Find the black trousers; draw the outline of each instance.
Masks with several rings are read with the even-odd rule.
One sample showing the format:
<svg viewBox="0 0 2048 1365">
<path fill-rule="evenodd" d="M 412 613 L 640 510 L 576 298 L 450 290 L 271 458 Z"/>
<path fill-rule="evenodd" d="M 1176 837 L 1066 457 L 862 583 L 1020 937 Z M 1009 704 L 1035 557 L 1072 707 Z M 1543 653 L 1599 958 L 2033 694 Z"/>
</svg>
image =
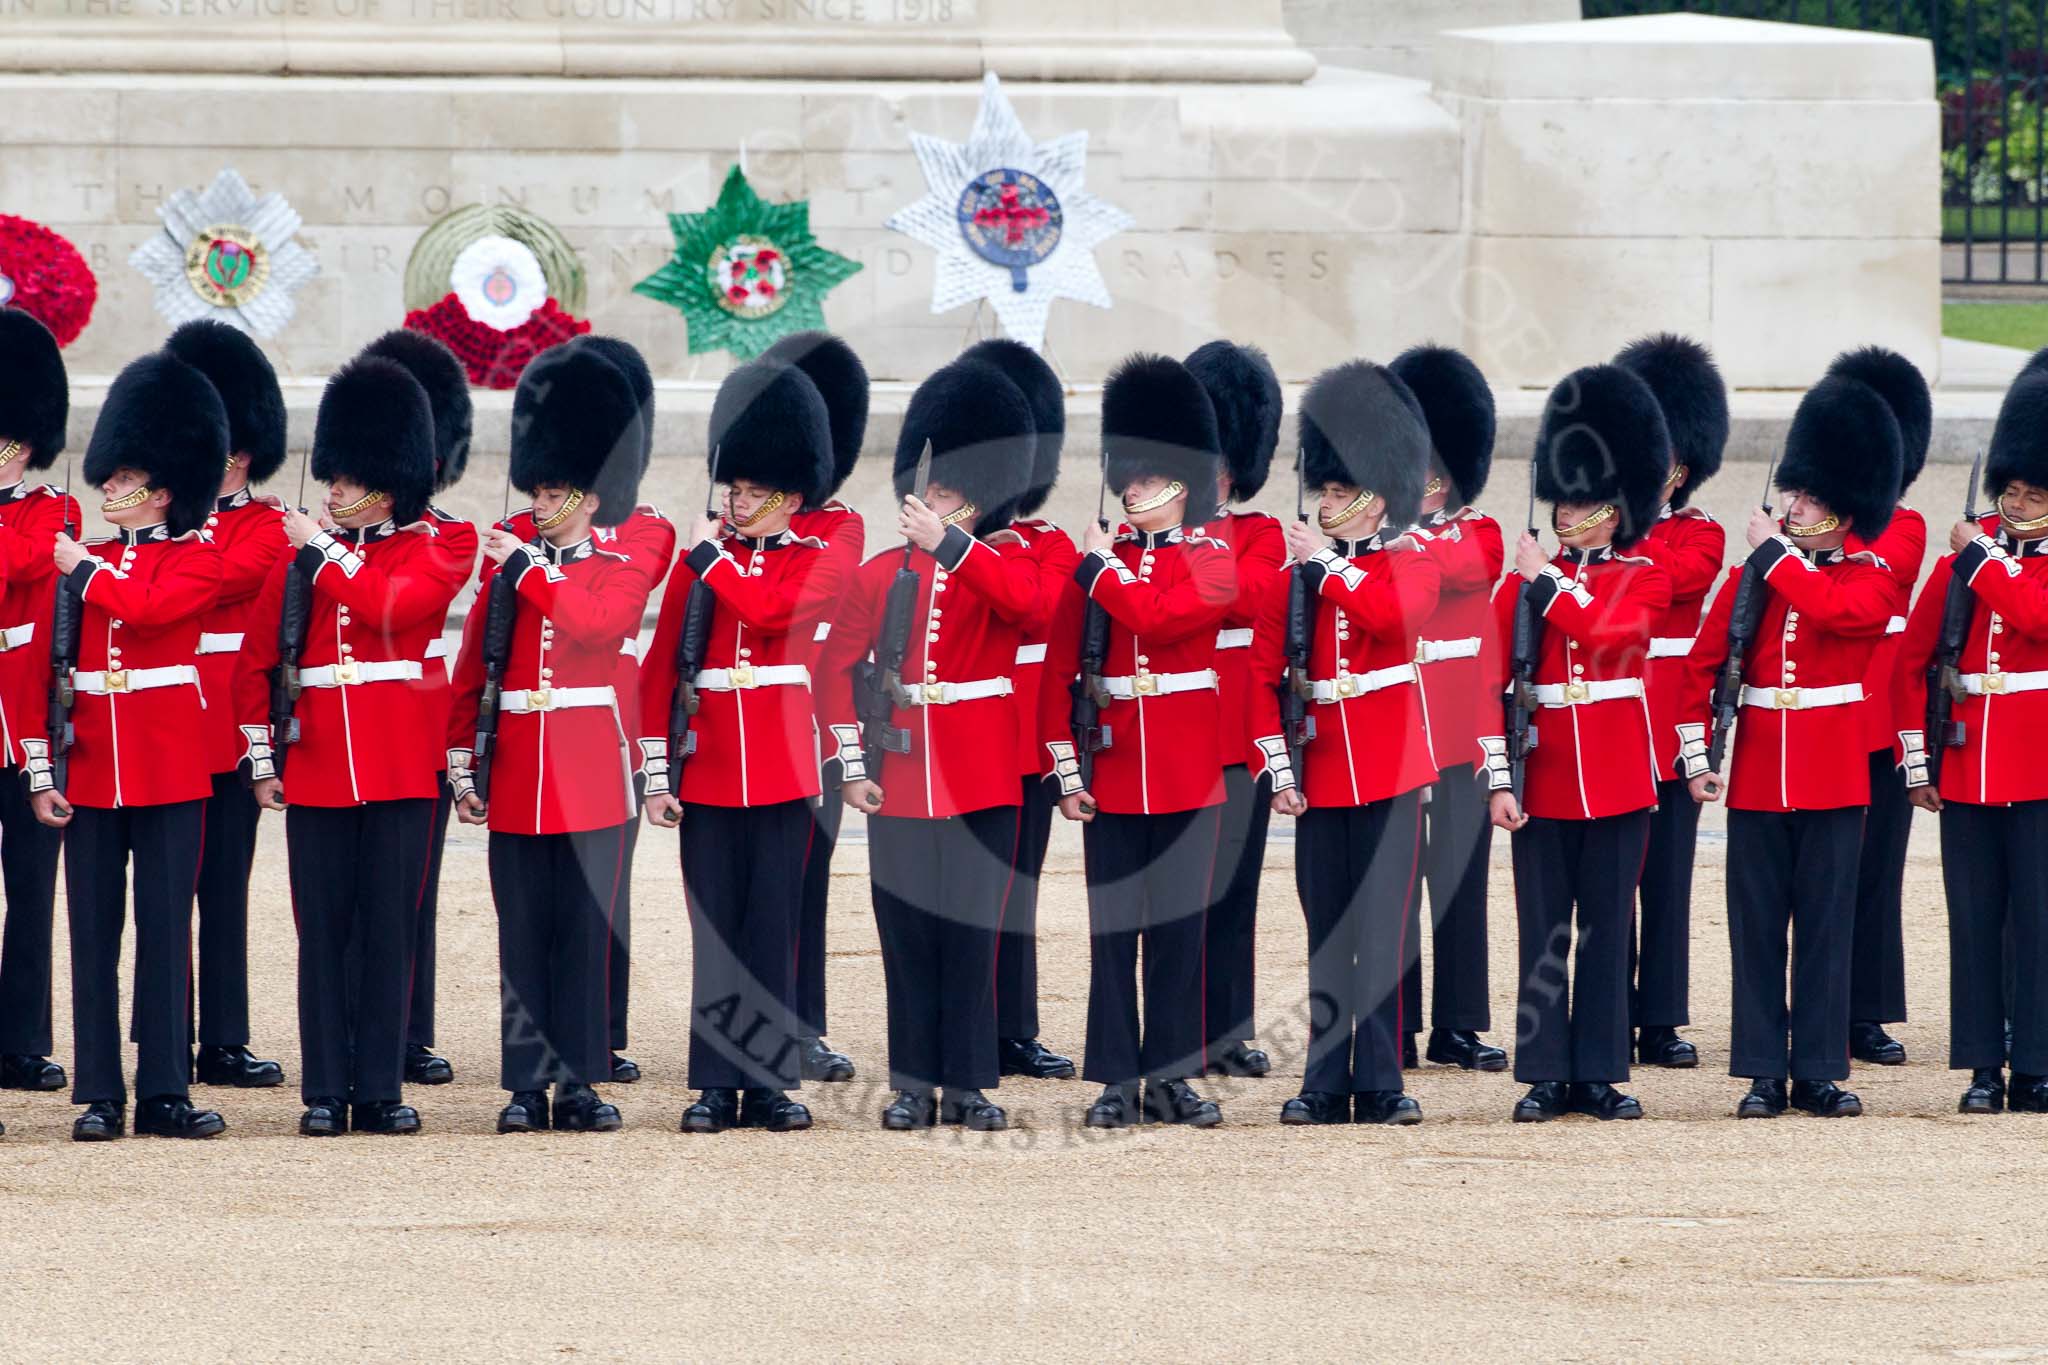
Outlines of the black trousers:
<svg viewBox="0 0 2048 1365">
<path fill-rule="evenodd" d="M 894 1089 L 989 1088 L 999 1083 L 994 980 L 998 921 L 1015 856 L 1019 808 L 1004 805 L 943 819 L 869 817 L 868 830 L 872 893 L 883 958 L 887 995 L 890 1083 Z"/>
<path fill-rule="evenodd" d="M 1224 767 L 1225 802 L 1221 814 L 1215 862 L 1211 872 L 1212 898 L 1205 917 L 1205 1043 L 1210 1056 L 1255 1035 L 1255 932 L 1257 900 L 1271 812 L 1270 790 L 1261 787 L 1244 764 Z"/>
<path fill-rule="evenodd" d="M 198 929 L 197 1041 L 206 1046 L 246 1046 L 249 1041 L 249 996 L 247 963 L 248 892 L 260 810 L 251 791 L 235 772 L 213 774 L 211 797 L 205 802 L 205 828 L 196 893 Z"/>
<path fill-rule="evenodd" d="M 1104 1084 L 1128 1084 L 1143 1079 L 1180 1079 L 1200 1074 L 1207 1031 L 1203 1018 L 1205 921 L 1222 813 L 1220 806 L 1158 815 L 1098 813 L 1083 832 L 1091 937 L 1091 970 L 1083 1077 Z M 1141 1032 L 1139 994 L 1144 993 Z"/>
<path fill-rule="evenodd" d="M 290 806 L 285 819 L 289 871 L 299 938 L 298 993 L 303 1100 L 334 1098 L 362 1104 L 401 1098 L 406 1020 L 419 900 L 428 869 L 437 800 L 416 797 L 347 807 Z"/>
<path fill-rule="evenodd" d="M 1628 943 L 1632 989 L 1630 1018 L 1637 1027 L 1675 1027 L 1689 1025 L 1689 958 L 1690 908 L 1700 809 L 1683 780 L 1669 779 L 1656 784 L 1657 808 L 1650 814 L 1650 829 L 1639 890 L 1640 912 Z"/>
<path fill-rule="evenodd" d="M 630 943 L 631 909 L 631 872 L 641 826 L 639 820 L 629 820 L 624 827 L 625 835 L 624 873 L 619 884 L 617 900 L 614 908 L 608 966 L 608 995 L 607 1008 L 609 1049 L 614 1052 L 624 1051 L 628 1044 L 628 1018 L 631 964 Z"/>
<path fill-rule="evenodd" d="M 1491 1027 L 1490 1013 L 1486 899 L 1492 828 L 1486 793 L 1471 766 L 1442 770 L 1421 810 L 1422 850 L 1420 868 L 1423 875 L 1413 880 L 1408 900 L 1402 987 L 1402 1025 L 1409 1033 L 1421 1030 L 1424 1018 L 1420 945 L 1422 893 L 1426 882 L 1431 913 L 1432 964 L 1430 1026 L 1436 1029 L 1483 1031 Z"/>
<path fill-rule="evenodd" d="M 34 817 L 16 766 L 0 769 L 0 886 L 4 886 L 5 908 L 4 929 L 0 929 L 0 1053 L 46 1057 L 53 1051 L 52 983 L 55 880 L 64 836 L 61 830 L 43 825 Z"/>
<path fill-rule="evenodd" d="M 66 882 L 71 943 L 75 1064 L 73 1102 L 127 1102 L 119 1021 L 118 975 L 132 861 L 137 945 L 134 1011 L 139 1055 L 136 1090 L 143 1099 L 187 1095 L 190 1065 L 191 925 L 206 802 L 196 800 L 164 805 L 110 808 L 77 807 L 64 833 Z"/>
<path fill-rule="evenodd" d="M 1649 831 L 1650 813 L 1646 810 L 1592 820 L 1531 819 L 1511 840 L 1517 907 L 1520 972 L 1514 1076 L 1521 1082 L 1623 1082 L 1629 1077 L 1630 1057 L 1626 942 Z M 1572 943 L 1576 911 L 1577 943 Z"/>
<path fill-rule="evenodd" d="M 1728 817 L 1727 892 L 1734 986 L 1730 1074 L 1738 1077 L 1836 1081 L 1849 1076 L 1848 976 L 1857 865 L 1863 834 L 1864 807 L 1858 807 L 1784 813 L 1731 810 Z M 1788 936 L 1791 996 L 1786 1003 Z"/>
<path fill-rule="evenodd" d="M 2012 1070 L 2020 1074 L 2048 1075 L 2048 881 L 2048 799 L 2001 807 L 1945 802 L 1939 817 L 1944 881 L 1949 913 L 1951 1030 L 1949 1066 L 1960 1069 L 2000 1066 L 2004 1060 L 2005 1003 L 2001 983 L 2008 957 L 2012 967 Z"/>
<path fill-rule="evenodd" d="M 1055 784 L 1034 776 L 1022 777 L 1015 864 L 1002 909 L 996 964 L 997 1037 L 1017 1040 L 1036 1038 L 1040 1029 L 1038 1005 L 1037 912 L 1039 887 L 1057 801 Z"/>
<path fill-rule="evenodd" d="M 415 931 L 406 1025 L 406 1043 L 426 1047 L 434 1047 L 437 951 L 438 889 L 441 880 L 444 848 L 452 811 L 452 792 L 443 773 L 439 782 L 439 795 L 435 800 L 426 871 L 414 920 Z"/>
<path fill-rule="evenodd" d="M 1421 850 L 1420 793 L 1414 792 L 1362 806 L 1310 808 L 1296 823 L 1296 881 L 1307 922 L 1311 1032 L 1302 1090 L 1333 1093 L 1401 1090 L 1402 977 L 1409 946 L 1404 939 Z"/>
<path fill-rule="evenodd" d="M 798 1015 L 806 1035 L 817 1037 L 826 1031 L 826 922 L 829 900 L 831 863 L 845 810 L 837 786 L 827 781 L 822 798 L 813 810 L 814 829 L 805 859 L 797 940 L 796 993 Z"/>
<path fill-rule="evenodd" d="M 682 875 L 692 934 L 692 976 L 688 1077 L 690 1087 L 787 1089 L 800 1085 L 799 1026 L 794 1011 L 796 937 L 801 905 L 805 851 L 814 827 L 810 801 L 800 800 L 749 808 L 687 803 L 679 834 Z"/>
<path fill-rule="evenodd" d="M 551 1082 L 595 1083 L 609 1078 L 607 971 L 611 938 L 610 917 L 626 870 L 624 825 L 571 833 L 530 835 L 490 832 L 488 854 L 492 889 L 497 908 L 501 975 L 501 1087 L 512 1092 L 544 1089 Z"/>
<path fill-rule="evenodd" d="M 1913 808 L 1906 792 L 1903 773 L 1894 766 L 1890 749 L 1869 755 L 1871 801 L 1864 826 L 1860 859 L 1857 866 L 1849 986 L 1849 1018 L 1853 1021 L 1887 1023 L 1907 1020 L 1902 915 L 1903 882 Z"/>
</svg>

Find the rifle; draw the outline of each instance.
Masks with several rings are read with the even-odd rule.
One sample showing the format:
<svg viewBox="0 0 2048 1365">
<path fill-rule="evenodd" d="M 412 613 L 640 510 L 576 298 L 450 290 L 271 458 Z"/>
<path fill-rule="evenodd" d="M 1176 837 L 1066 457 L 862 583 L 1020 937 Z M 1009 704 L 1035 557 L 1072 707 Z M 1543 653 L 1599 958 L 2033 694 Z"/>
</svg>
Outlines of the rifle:
<svg viewBox="0 0 2048 1365">
<path fill-rule="evenodd" d="M 901 564 L 887 589 L 880 633 L 874 643 L 871 658 L 856 666 L 856 713 L 861 724 L 863 756 L 868 781 L 879 783 L 885 753 L 909 754 L 910 731 L 894 725 L 894 709 L 903 687 L 902 671 L 908 652 L 920 581 L 913 564 L 914 544 L 906 540 Z M 922 502 L 927 492 L 933 453 L 931 441 L 927 438 L 917 464 L 912 494 Z"/>
<path fill-rule="evenodd" d="M 1298 563 L 1291 574 L 1285 629 L 1286 674 L 1279 686 L 1279 707 L 1283 734 L 1297 785 L 1303 781 L 1303 750 L 1316 734 L 1315 720 L 1307 713 L 1312 688 L 1308 670 L 1316 603 L 1310 593 L 1307 575 Z M 1297 523 L 1307 523 L 1303 471 L 1297 451 Z"/>
<path fill-rule="evenodd" d="M 491 578 L 481 650 L 485 676 L 479 701 L 472 773 L 476 797 L 488 806 L 492 757 L 498 726 L 502 680 L 508 664 L 517 611 L 517 598 L 511 579 L 501 570 Z M 509 518 L 510 482 L 508 478 L 500 529 Z"/>
<path fill-rule="evenodd" d="M 1720 788 L 1718 777 L 1725 761 L 1729 735 L 1737 720 L 1747 651 L 1757 635 L 1768 596 L 1762 574 L 1754 569 L 1754 551 L 1738 585 L 1728 632 L 1728 651 L 1716 679 L 1711 698 L 1711 731 L 1706 758 L 1711 791 L 1718 796 Z M 1778 455 L 1774 454 L 1767 469 L 1760 507 L 1767 513 L 1773 510 L 1770 497 Z"/>
<path fill-rule="evenodd" d="M 1077 764 L 1083 790 L 1092 790 L 1093 755 L 1112 746 L 1111 728 L 1101 723 L 1101 711 L 1108 698 L 1102 680 L 1109 646 L 1110 620 L 1104 608 L 1091 598 L 1085 605 L 1078 676 L 1070 686 L 1071 699 L 1070 722 L 1075 741 Z M 1105 510 L 1108 481 L 1107 447 L 1101 452 L 1101 472 L 1099 484 L 1097 526 L 1106 533 L 1111 527 Z"/>
<path fill-rule="evenodd" d="M 50 646 L 50 675 L 46 721 L 53 789 L 61 798 L 67 790 L 68 752 L 75 738 L 71 715 L 75 698 L 73 675 L 78 656 L 82 623 L 83 598 L 70 575 L 61 575 L 55 588 Z M 76 540 L 81 527 L 67 514 L 62 527 L 65 536 Z M 73 465 L 67 461 L 65 494 L 69 495 Z"/>
<path fill-rule="evenodd" d="M 1946 588 L 1939 638 L 1928 669 L 1924 733 L 1929 787 L 1939 788 L 1945 748 L 1961 746 L 1965 741 L 1965 725 L 1952 719 L 1954 702 L 1962 692 L 1959 665 L 1976 607 L 1976 599 L 1966 580 L 1952 575 Z M 1980 517 L 1974 503 L 1984 457 L 1981 449 L 1975 458 L 1965 496 L 1964 519 L 1974 523 Z"/>
<path fill-rule="evenodd" d="M 679 790 L 678 779 L 683 762 L 696 750 L 696 736 L 690 729 L 690 720 L 700 708 L 694 677 L 704 666 L 716 597 L 701 580 L 691 582 L 686 599 L 682 624 L 675 651 L 677 682 L 671 701 L 668 726 L 671 781 L 670 792 Z M 704 510 L 707 519 L 720 515 L 716 499 L 720 451 L 716 446 L 711 459 Z"/>
<path fill-rule="evenodd" d="M 275 772 L 282 774 L 286 749 L 300 740 L 300 723 L 294 712 L 301 691 L 300 662 L 310 618 L 311 580 L 298 562 L 296 554 L 287 566 L 277 639 L 278 664 L 271 670 L 269 719 Z M 307 512 L 304 504 L 305 478 L 309 455 L 302 453 L 301 477 L 297 507 L 302 516 Z"/>
<path fill-rule="evenodd" d="M 1505 708 L 1511 794 L 1519 808 L 1523 799 L 1528 756 L 1538 740 L 1534 731 L 1535 677 L 1542 640 L 1543 620 L 1533 602 L 1533 584 L 1525 582 L 1519 588 L 1514 612 L 1510 662 L 1511 677 Z M 1535 515 L 1536 495 L 1537 455 L 1531 455 L 1527 527 L 1531 536 L 1537 535 Z"/>
</svg>

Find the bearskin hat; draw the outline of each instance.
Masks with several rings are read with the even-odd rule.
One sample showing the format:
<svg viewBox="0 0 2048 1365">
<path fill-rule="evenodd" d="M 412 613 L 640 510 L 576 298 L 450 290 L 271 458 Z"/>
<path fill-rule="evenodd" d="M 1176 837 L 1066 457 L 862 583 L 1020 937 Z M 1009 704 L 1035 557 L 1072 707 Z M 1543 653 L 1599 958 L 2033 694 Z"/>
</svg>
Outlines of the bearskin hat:
<svg viewBox="0 0 2048 1365">
<path fill-rule="evenodd" d="M 1217 477 L 1221 463 L 1221 438 L 1213 406 L 1201 382 L 1181 363 L 1164 356 L 1137 353 L 1123 360 L 1105 383 L 1102 400 L 1102 432 L 1110 487 L 1119 494 L 1138 478 L 1153 475 L 1182 483 L 1188 492 L 1183 524 L 1192 530 L 1217 516 Z"/>
<path fill-rule="evenodd" d="M 1827 373 L 1857 379 L 1875 389 L 1889 406 L 1898 425 L 1902 443 L 1901 494 L 1913 484 L 1924 467 L 1931 439 L 1933 414 L 1931 396 L 1927 382 L 1917 368 L 1901 354 L 1874 344 L 1841 354 L 1830 365 Z"/>
<path fill-rule="evenodd" d="M 1256 496 L 1266 481 L 1279 436 L 1283 412 L 1282 388 L 1266 355 L 1257 348 L 1217 339 L 1200 347 L 1183 362 L 1208 393 L 1217 418 L 1223 463 L 1232 480 L 1231 502 L 1243 503 Z"/>
<path fill-rule="evenodd" d="M 791 334 L 776 341 L 764 355 L 795 366 L 809 378 L 825 403 L 831 436 L 832 473 L 816 504 L 822 504 L 838 492 L 853 471 L 864 444 L 869 410 L 870 390 L 869 377 L 861 360 L 848 344 L 832 334 L 815 330 Z"/>
<path fill-rule="evenodd" d="M 2004 397 L 1989 446 L 1983 485 L 1986 495 L 1996 499 L 2008 483 L 2018 480 L 2041 487 L 2048 487 L 2048 369 L 2029 368 L 2022 373 Z"/>
<path fill-rule="evenodd" d="M 250 456 L 249 483 L 264 483 L 281 467 L 286 455 L 286 408 L 274 369 L 256 341 L 240 328 L 210 319 L 196 319 L 180 325 L 167 340 L 163 349 L 205 374 L 218 393 L 229 418 L 231 452 Z"/>
<path fill-rule="evenodd" d="M 899 497 L 910 492 L 926 440 L 933 448 L 930 481 L 962 494 L 979 511 L 973 533 L 983 535 L 1009 522 L 1017 502 L 1030 485 L 1037 435 L 1028 396 L 1004 371 L 987 362 L 963 357 L 935 372 L 915 391 L 907 409 L 894 454 L 894 485 Z"/>
<path fill-rule="evenodd" d="M 598 497 L 599 507 L 593 519 L 598 526 L 616 527 L 630 516 L 636 505 L 642 462 L 641 408 L 627 374 L 596 349 L 564 344 L 545 350 L 524 369 L 514 394 L 510 467 L 513 486 L 529 493 L 545 485 L 579 488 Z"/>
<path fill-rule="evenodd" d="M 68 398 L 67 375 L 55 337 L 42 322 L 19 308 L 0 307 L 0 440 L 18 440 L 28 445 L 27 469 L 48 469 L 65 445 Z"/>
<path fill-rule="evenodd" d="M 818 506 L 827 498 L 833 474 L 830 416 L 824 399 L 807 375 L 795 365 L 763 356 L 730 371 L 714 399 L 709 428 L 711 456 L 717 481 L 747 480 L 771 488 L 800 494 L 806 507 Z"/>
<path fill-rule="evenodd" d="M 1496 411 L 1492 390 L 1475 364 L 1458 349 L 1426 343 L 1403 352 L 1387 368 L 1405 384 L 1421 405 L 1437 467 L 1451 485 L 1448 507 L 1475 504 L 1489 477 L 1496 431 Z"/>
<path fill-rule="evenodd" d="M 230 449 L 229 419 L 225 405 L 204 372 L 165 352 L 155 352 L 132 361 L 120 372 L 107 392 L 86 451 L 83 472 L 88 486 L 102 485 L 121 467 L 146 471 L 151 488 L 167 491 L 172 496 L 166 519 L 173 536 L 199 529 L 213 511 Z"/>
<path fill-rule="evenodd" d="M 324 484 L 342 478 L 392 497 L 394 520 L 403 526 L 421 518 L 435 487 L 436 422 L 428 391 L 405 365 L 386 356 L 363 354 L 336 371 L 321 394 L 311 454 L 311 473 Z"/>
<path fill-rule="evenodd" d="M 434 491 L 443 492 L 459 481 L 466 467 L 472 438 L 473 407 L 467 375 L 461 362 L 445 344 L 423 332 L 398 328 L 384 334 L 365 348 L 363 354 L 391 360 L 405 367 L 426 392 L 433 416 L 436 469 Z"/>
<path fill-rule="evenodd" d="M 1617 546 L 1629 546 L 1646 534 L 1663 510 L 1663 486 L 1671 468 L 1672 443 L 1661 407 L 1649 386 L 1632 371 L 1616 365 L 1595 365 L 1572 372 L 1550 392 L 1539 425 L 1534 472 L 1537 497 L 1549 503 L 1608 503 L 1616 506 L 1620 523 L 1613 540 Z"/>
<path fill-rule="evenodd" d="M 1879 390 L 1847 374 L 1829 374 L 1810 390 L 1797 407 L 1775 475 L 1775 487 L 1786 492 L 1803 491 L 1823 502 L 1838 516 L 1852 518 L 1854 532 L 1866 541 L 1884 529 L 1898 501 L 1904 463 L 1904 438 L 1891 407 Z"/>
<path fill-rule="evenodd" d="M 1004 373 L 1028 400 L 1036 433 L 1028 486 L 1015 505 L 1016 516 L 1031 516 L 1042 509 L 1057 481 L 1066 425 L 1064 386 L 1050 365 L 1035 350 L 1010 338 L 989 338 L 969 348 L 960 358 L 989 364 Z"/>
<path fill-rule="evenodd" d="M 1301 480 L 1312 489 L 1331 482 L 1372 491 L 1385 499 L 1384 525 L 1403 529 L 1416 521 L 1429 471 L 1430 439 L 1424 413 L 1416 397 L 1391 369 L 1358 359 L 1326 370 L 1309 385 L 1297 419 Z"/>
<path fill-rule="evenodd" d="M 1672 491 L 1668 500 L 1674 508 L 1686 506 L 1695 491 L 1720 469 L 1731 427 L 1726 387 L 1708 349 L 1690 339 L 1662 332 L 1636 340 L 1617 353 L 1613 363 L 1632 372 L 1649 386 L 1662 410 L 1673 447 L 1673 460 L 1687 469 L 1685 481 Z"/>
<path fill-rule="evenodd" d="M 641 352 L 629 342 L 608 335 L 588 334 L 574 339 L 569 343 L 595 352 L 619 368 L 627 378 L 639 408 L 641 444 L 641 473 L 643 478 L 651 460 L 655 421 L 653 376 Z"/>
</svg>

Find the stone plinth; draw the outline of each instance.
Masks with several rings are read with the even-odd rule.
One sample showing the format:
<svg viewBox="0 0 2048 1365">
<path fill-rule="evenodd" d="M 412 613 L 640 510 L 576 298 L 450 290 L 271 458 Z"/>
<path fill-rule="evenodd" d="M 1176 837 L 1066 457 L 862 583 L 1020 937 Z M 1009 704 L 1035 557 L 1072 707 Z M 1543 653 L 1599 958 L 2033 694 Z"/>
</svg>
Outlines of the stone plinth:
<svg viewBox="0 0 2048 1365">
<path fill-rule="evenodd" d="M 1431 75 L 1431 54 L 1438 36 L 1445 31 L 1487 26 L 1569 21 L 1580 17 L 1580 0 L 1283 0 L 1286 25 L 1297 41 L 1323 64 L 1422 79 Z"/>
</svg>

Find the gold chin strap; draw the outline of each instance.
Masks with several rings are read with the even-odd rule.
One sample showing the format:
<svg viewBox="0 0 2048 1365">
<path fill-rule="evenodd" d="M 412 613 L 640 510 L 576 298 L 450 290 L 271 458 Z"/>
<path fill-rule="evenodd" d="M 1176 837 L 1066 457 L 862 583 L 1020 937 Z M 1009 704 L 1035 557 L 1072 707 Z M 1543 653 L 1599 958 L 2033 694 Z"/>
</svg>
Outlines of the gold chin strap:
<svg viewBox="0 0 2048 1365">
<path fill-rule="evenodd" d="M 782 491 L 778 490 L 770 494 L 752 514 L 734 521 L 735 528 L 742 530 L 754 524 L 764 517 L 769 515 L 782 506 L 788 496 Z M 580 491 L 576 496 L 580 500 Z"/>
<path fill-rule="evenodd" d="M 2001 519 L 2009 530 L 2020 532 L 2029 532 L 2048 528 L 2048 515 L 2028 520 L 2015 520 L 2006 511 L 2002 500 L 1999 507 Z"/>
<path fill-rule="evenodd" d="M 1819 522 L 1808 526 L 1796 526 L 1786 523 L 1785 530 L 1790 536 L 1802 539 L 1825 535 L 1839 528 L 1840 520 L 1838 516 L 1831 514 Z"/>
<path fill-rule="evenodd" d="M 145 484 L 118 498 L 103 502 L 101 510 L 106 513 L 123 511 L 140 505 L 150 497 L 154 490 Z"/>
<path fill-rule="evenodd" d="M 22 442 L 16 439 L 9 439 L 0 444 L 0 468 L 11 463 L 22 454 L 24 448 Z"/>
<path fill-rule="evenodd" d="M 1684 482 L 1689 473 L 1689 467 L 1683 464 L 1675 464 L 1663 485 L 1667 493 L 1674 490 Z"/>
<path fill-rule="evenodd" d="M 949 527 L 961 524 L 969 521 L 977 514 L 978 508 L 974 503 L 964 503 L 961 507 L 941 518 L 942 525 Z"/>
<path fill-rule="evenodd" d="M 1442 476 L 1433 476 L 1423 488 L 1423 497 L 1433 496 L 1444 491 L 1446 482 Z"/>
<path fill-rule="evenodd" d="M 1561 538 L 1579 535 L 1596 528 L 1615 516 L 1617 509 L 1613 504 L 1605 504 L 1576 525 L 1556 530 L 1556 534 Z"/>
<path fill-rule="evenodd" d="M 1169 482 L 1161 492 L 1137 504 L 1126 504 L 1125 509 L 1127 513 L 1145 513 L 1162 507 L 1187 491 L 1184 483 L 1176 480 Z"/>
<path fill-rule="evenodd" d="M 360 513 L 374 504 L 385 495 L 380 491 L 370 491 L 354 502 L 344 507 L 332 509 L 330 515 L 337 520 Z"/>
<path fill-rule="evenodd" d="M 1318 512 L 1318 520 L 1321 528 L 1327 531 L 1333 527 L 1343 525 L 1357 515 L 1377 495 L 1372 489 L 1361 489 L 1356 497 L 1335 515 Z"/>
</svg>

